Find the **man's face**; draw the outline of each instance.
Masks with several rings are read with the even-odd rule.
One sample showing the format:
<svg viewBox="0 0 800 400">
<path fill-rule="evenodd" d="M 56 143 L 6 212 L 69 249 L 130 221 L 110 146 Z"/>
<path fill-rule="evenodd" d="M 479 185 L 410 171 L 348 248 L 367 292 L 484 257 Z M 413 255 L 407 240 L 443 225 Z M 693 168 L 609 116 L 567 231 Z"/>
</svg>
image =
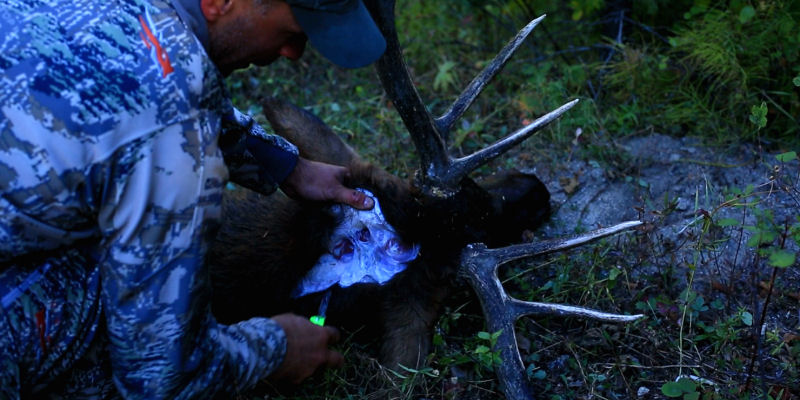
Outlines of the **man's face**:
<svg viewBox="0 0 800 400">
<path fill-rule="evenodd" d="M 252 63 L 261 66 L 269 64 L 282 56 L 294 61 L 300 58 L 304 51 L 307 39 L 292 13 L 289 5 L 283 1 L 273 1 L 265 10 L 263 6 L 257 5 L 252 15 L 255 22 L 260 28 L 252 39 L 253 49 L 253 56 Z"/>
<path fill-rule="evenodd" d="M 264 7 L 255 0 L 238 0 L 232 12 L 213 25 L 209 22 L 209 31 L 211 39 L 211 56 L 223 74 L 227 75 L 236 69 L 246 68 L 251 64 L 262 66 L 270 64 L 282 56 L 292 60 L 300 58 L 304 51 L 307 38 L 296 21 L 289 5 L 282 0 L 274 0 Z"/>
</svg>

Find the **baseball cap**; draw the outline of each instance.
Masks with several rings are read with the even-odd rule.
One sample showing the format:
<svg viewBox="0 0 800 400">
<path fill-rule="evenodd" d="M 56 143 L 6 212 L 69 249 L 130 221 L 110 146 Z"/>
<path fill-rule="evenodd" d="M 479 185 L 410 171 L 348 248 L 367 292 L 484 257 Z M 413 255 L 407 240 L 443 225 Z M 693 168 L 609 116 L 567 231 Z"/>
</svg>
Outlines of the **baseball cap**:
<svg viewBox="0 0 800 400">
<path fill-rule="evenodd" d="M 345 68 L 356 68 L 369 65 L 382 55 L 387 43 L 361 0 L 287 0 L 297 21 L 304 31 L 313 47 L 317 49 L 321 54 L 334 63 Z"/>
</svg>

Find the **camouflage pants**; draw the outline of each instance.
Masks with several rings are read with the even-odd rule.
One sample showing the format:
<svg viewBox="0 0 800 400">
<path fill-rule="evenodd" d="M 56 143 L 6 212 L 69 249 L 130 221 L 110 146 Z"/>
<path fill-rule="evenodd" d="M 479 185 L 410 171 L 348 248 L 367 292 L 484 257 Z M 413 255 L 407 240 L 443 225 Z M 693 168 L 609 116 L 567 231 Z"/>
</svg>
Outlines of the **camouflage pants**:
<svg viewBox="0 0 800 400">
<path fill-rule="evenodd" d="M 69 250 L 64 255 L 43 260 L 15 262 L 11 265 L 0 265 L 0 400 L 24 398 L 107 398 L 117 396 L 112 382 L 106 335 L 102 327 L 102 308 L 99 301 L 100 287 L 99 269 L 94 262 L 77 250 Z"/>
</svg>

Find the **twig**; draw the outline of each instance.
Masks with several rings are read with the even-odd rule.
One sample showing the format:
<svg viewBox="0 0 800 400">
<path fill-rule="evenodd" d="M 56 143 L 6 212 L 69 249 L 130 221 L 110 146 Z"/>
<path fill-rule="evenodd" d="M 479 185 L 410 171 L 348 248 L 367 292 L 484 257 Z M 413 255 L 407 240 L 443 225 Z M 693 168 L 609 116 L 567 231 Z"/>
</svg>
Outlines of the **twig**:
<svg viewBox="0 0 800 400">
<path fill-rule="evenodd" d="M 697 264 L 696 259 L 697 255 L 695 252 L 695 259 L 693 263 L 693 268 L 690 268 L 689 281 L 687 285 L 686 294 L 684 301 L 679 332 L 679 340 L 678 344 L 679 358 L 679 365 L 683 365 L 684 353 L 683 349 L 684 337 L 684 326 L 686 322 L 687 311 L 690 307 L 689 300 L 689 296 L 693 289 L 693 281 Z M 679 376 L 683 374 L 683 370 L 681 366 L 678 374 Z M 702 234 L 698 240 L 698 243 L 702 241 Z"/>
<path fill-rule="evenodd" d="M 751 162 L 747 162 L 739 164 L 730 164 L 713 162 L 701 160 L 689 159 L 678 159 L 673 162 L 690 163 L 695 164 L 703 166 L 707 166 L 723 168 L 737 168 L 747 166 Z"/>
<path fill-rule="evenodd" d="M 625 17 L 624 10 L 619 10 L 618 25 L 617 35 L 615 39 L 615 43 L 621 46 L 622 42 L 623 22 L 625 21 Z M 615 46 L 611 46 L 610 50 L 604 61 L 604 64 L 607 64 L 613 56 L 616 51 Z"/>
<path fill-rule="evenodd" d="M 652 366 L 648 366 L 633 364 L 622 364 L 621 367 L 637 369 L 643 369 L 652 370 L 661 369 L 688 368 L 699 368 L 703 366 L 698 364 L 690 365 L 674 365 Z M 612 366 L 617 365 L 612 363 L 598 363 L 595 365 L 604 366 Z"/>
<path fill-rule="evenodd" d="M 744 224 L 746 219 L 747 213 L 747 207 L 742 207 L 742 222 L 739 226 L 739 240 L 737 241 L 737 245 L 733 260 L 730 266 L 730 271 L 728 284 L 729 290 L 733 291 L 734 274 L 736 262 L 738 258 L 744 238 Z M 732 296 L 726 296 L 727 300 L 726 305 L 727 307 L 726 311 L 731 312 L 731 304 Z"/>
<path fill-rule="evenodd" d="M 756 329 L 756 344 L 748 371 L 748 376 L 746 384 L 747 388 L 752 378 L 755 361 L 761 350 L 761 338 L 768 308 L 774 289 L 774 285 L 778 271 L 778 267 L 773 267 L 770 281 L 766 295 Z M 784 249 L 787 236 L 788 236 L 789 226 L 786 222 L 783 233 L 781 234 L 780 249 Z M 763 376 L 763 368 L 759 368 L 762 374 L 762 382 L 764 381 Z"/>
<path fill-rule="evenodd" d="M 625 17 L 625 21 L 634 25 L 647 32 L 651 34 L 666 44 L 669 44 L 669 40 L 667 38 L 655 31 L 655 29 L 647 25 L 641 23 L 628 17 Z"/>
<path fill-rule="evenodd" d="M 751 301 L 752 309 L 757 313 L 756 317 L 759 321 L 762 316 L 757 314 L 759 313 L 757 301 L 757 291 L 758 293 L 757 284 L 757 266 L 760 262 L 760 255 L 756 250 L 753 262 L 751 265 L 751 284 L 753 288 L 751 295 Z M 746 375 L 747 375 L 746 381 L 744 385 L 745 389 L 749 389 L 752 382 L 752 374 L 757 356 L 758 348 L 760 344 L 760 330 L 757 326 L 753 326 L 753 335 L 756 339 L 756 347 L 751 358 Z"/>
<path fill-rule="evenodd" d="M 585 385 L 588 387 L 589 386 L 587 377 L 582 367 L 579 355 L 576 353 L 573 347 L 570 343 L 567 343 L 567 347 L 573 355 L 574 356 L 583 380 Z"/>
<path fill-rule="evenodd" d="M 533 58 L 523 59 L 522 64 L 533 64 L 548 60 L 560 55 L 567 54 L 574 54 L 586 52 L 593 50 L 597 50 L 610 49 L 614 47 L 607 44 L 600 43 L 596 43 L 591 45 L 585 46 L 570 46 L 562 50 L 558 50 L 551 52 L 546 55 L 539 56 Z"/>
</svg>

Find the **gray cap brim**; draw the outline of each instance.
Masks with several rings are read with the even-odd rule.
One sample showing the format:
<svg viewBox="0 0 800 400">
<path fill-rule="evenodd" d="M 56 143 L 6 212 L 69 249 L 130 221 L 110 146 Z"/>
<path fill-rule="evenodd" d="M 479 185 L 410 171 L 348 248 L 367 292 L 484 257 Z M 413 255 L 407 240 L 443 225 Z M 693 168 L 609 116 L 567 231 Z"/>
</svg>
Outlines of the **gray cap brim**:
<svg viewBox="0 0 800 400">
<path fill-rule="evenodd" d="M 298 6 L 290 6 L 297 21 L 303 29 L 313 47 L 317 49 L 321 54 L 334 63 L 345 68 L 356 68 L 368 65 L 377 60 L 384 53 L 386 42 L 363 3 L 359 0 L 356 7 L 344 13 L 337 13 L 320 10 L 314 10 Z"/>
</svg>

